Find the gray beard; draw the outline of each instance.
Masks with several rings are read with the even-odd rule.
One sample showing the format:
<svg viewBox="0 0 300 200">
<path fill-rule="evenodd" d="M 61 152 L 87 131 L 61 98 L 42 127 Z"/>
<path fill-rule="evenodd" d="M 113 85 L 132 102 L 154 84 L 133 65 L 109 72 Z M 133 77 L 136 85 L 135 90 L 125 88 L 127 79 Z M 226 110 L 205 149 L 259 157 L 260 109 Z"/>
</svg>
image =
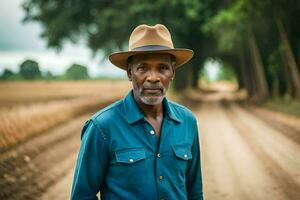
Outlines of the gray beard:
<svg viewBox="0 0 300 200">
<path fill-rule="evenodd" d="M 164 96 L 165 95 L 161 96 L 155 100 L 150 97 L 145 96 L 141 95 L 140 96 L 141 100 L 144 104 L 151 105 L 156 105 L 162 103 Z"/>
<path fill-rule="evenodd" d="M 142 92 L 142 88 L 140 88 L 136 91 L 138 91 L 138 94 L 142 102 L 147 105 L 156 105 L 162 103 L 164 97 L 165 97 L 167 90 L 167 88 L 163 88 L 162 95 L 157 98 L 154 99 L 148 96 L 145 96 Z"/>
</svg>

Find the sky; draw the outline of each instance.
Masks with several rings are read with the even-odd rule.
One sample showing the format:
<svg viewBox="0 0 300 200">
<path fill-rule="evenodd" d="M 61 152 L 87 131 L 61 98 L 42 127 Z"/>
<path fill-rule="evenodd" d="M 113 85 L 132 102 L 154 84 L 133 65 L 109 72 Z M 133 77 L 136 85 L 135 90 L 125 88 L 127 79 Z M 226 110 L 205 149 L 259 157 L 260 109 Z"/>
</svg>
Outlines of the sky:
<svg viewBox="0 0 300 200">
<path fill-rule="evenodd" d="M 100 55 L 92 59 L 92 52 L 87 47 L 82 44 L 76 44 L 67 43 L 59 53 L 54 49 L 47 49 L 46 41 L 45 41 L 39 36 L 43 30 L 39 23 L 22 23 L 22 20 L 25 14 L 22 9 L 21 6 L 24 0 L 2 0 L 0 3 L 0 73 L 7 69 L 17 72 L 21 63 L 27 59 L 32 59 L 38 62 L 42 72 L 50 71 L 52 73 L 56 75 L 63 74 L 64 71 L 74 63 L 83 65 L 88 67 L 88 71 L 91 77 L 103 76 L 116 77 L 127 77 L 124 71 L 114 66 L 106 59 L 103 62 Z"/>
<path fill-rule="evenodd" d="M 76 44 L 67 43 L 59 53 L 54 49 L 47 49 L 46 42 L 40 36 L 42 29 L 41 24 L 29 22 L 24 24 L 22 20 L 25 14 L 21 7 L 24 0 L 2 0 L 0 3 L 0 75 L 5 69 L 9 69 L 15 72 L 17 72 L 21 63 L 27 59 L 32 59 L 38 62 L 42 72 L 50 71 L 52 74 L 57 75 L 63 74 L 65 70 L 73 64 L 80 64 L 86 66 L 91 77 L 103 76 L 110 77 L 126 77 L 126 72 L 114 66 L 106 59 L 102 60 L 101 55 L 92 58 L 92 52 L 83 44 Z M 220 67 L 215 65 L 213 62 L 206 62 L 206 68 L 210 79 L 216 77 Z"/>
</svg>

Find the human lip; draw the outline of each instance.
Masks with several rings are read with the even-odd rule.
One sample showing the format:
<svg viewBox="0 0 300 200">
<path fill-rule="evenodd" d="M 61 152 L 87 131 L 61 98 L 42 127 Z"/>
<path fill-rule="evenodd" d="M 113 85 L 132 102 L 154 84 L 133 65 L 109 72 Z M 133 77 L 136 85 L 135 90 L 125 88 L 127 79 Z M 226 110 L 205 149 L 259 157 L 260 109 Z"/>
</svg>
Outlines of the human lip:
<svg viewBox="0 0 300 200">
<path fill-rule="evenodd" d="M 144 88 L 144 90 L 161 90 L 161 88 Z"/>
<path fill-rule="evenodd" d="M 144 91 L 146 91 L 150 93 L 155 93 L 160 92 L 163 90 L 160 88 L 144 88 Z"/>
</svg>

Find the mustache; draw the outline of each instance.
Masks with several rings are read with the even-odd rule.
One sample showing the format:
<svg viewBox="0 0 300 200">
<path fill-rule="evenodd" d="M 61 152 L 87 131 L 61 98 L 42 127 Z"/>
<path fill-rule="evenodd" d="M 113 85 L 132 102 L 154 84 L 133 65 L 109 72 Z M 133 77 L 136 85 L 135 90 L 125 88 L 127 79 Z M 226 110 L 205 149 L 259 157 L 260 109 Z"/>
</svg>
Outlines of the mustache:
<svg viewBox="0 0 300 200">
<path fill-rule="evenodd" d="M 163 89 L 163 86 L 156 84 L 145 84 L 143 87 L 143 89 L 154 89 L 152 90 L 157 89 L 163 91 L 164 87 Z"/>
</svg>

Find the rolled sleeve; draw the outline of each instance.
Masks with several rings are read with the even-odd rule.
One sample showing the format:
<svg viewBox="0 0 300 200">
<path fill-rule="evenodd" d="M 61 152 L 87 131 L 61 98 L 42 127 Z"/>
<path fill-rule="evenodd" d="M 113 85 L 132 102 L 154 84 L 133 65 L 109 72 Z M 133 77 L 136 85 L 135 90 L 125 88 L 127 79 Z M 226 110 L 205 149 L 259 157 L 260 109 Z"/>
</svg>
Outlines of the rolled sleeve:
<svg viewBox="0 0 300 200">
<path fill-rule="evenodd" d="M 103 133 L 101 129 L 97 126 L 93 120 L 88 120 L 85 124 L 82 130 L 80 150 L 79 150 L 75 172 L 73 182 L 71 196 L 71 200 L 94 200 L 98 199 L 96 195 L 100 191 L 103 184 L 107 163 L 107 150 L 105 142 L 105 138 Z"/>
<path fill-rule="evenodd" d="M 194 143 L 191 150 L 192 150 L 193 158 L 189 162 L 188 167 L 186 173 L 186 180 L 187 194 L 188 200 L 203 200 L 202 176 L 201 168 L 200 147 L 199 140 L 199 136 L 197 122 L 195 119 L 194 129 L 195 133 Z"/>
</svg>

